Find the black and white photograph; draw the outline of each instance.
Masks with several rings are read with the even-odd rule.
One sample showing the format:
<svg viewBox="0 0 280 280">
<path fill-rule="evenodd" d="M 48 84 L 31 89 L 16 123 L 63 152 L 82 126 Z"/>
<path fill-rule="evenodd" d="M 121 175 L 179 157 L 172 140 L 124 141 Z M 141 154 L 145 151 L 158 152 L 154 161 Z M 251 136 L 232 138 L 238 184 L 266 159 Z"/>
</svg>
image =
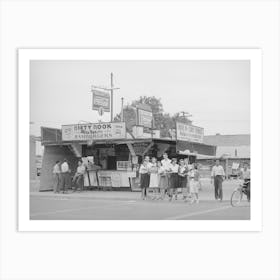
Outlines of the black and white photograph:
<svg viewBox="0 0 280 280">
<path fill-rule="evenodd" d="M 251 191 L 254 200 L 254 182 L 251 183 L 251 143 L 250 118 L 251 64 L 249 59 L 189 60 L 131 60 L 30 60 L 30 220 L 251 220 Z"/>
<path fill-rule="evenodd" d="M 98 0 L 19 0 L 0 0 L 0 7 L 0 202 L 0 279 L 11 280 L 188 280 L 280 280 L 280 208 L 279 168 L 280 162 L 280 72 L 280 2 L 276 0 L 158 0 L 154 1 Z"/>
</svg>

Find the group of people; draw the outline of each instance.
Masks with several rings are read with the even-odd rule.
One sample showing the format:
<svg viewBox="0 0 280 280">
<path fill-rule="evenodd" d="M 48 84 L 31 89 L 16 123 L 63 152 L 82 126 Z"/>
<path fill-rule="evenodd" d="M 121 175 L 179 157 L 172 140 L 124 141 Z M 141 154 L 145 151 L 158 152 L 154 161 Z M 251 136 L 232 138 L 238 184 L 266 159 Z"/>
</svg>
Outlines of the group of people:
<svg viewBox="0 0 280 280">
<path fill-rule="evenodd" d="M 72 184 L 74 185 L 74 191 L 80 190 L 81 191 L 83 190 L 84 182 L 84 174 L 86 171 L 86 167 L 83 163 L 81 159 L 79 161 L 78 159 L 78 164 L 77 169 L 74 176 L 71 181 L 71 171 L 69 165 L 69 164 L 65 158 L 62 162 L 58 161 L 57 160 L 53 168 L 54 184 L 54 193 L 67 193 Z"/>
<path fill-rule="evenodd" d="M 190 198 L 191 203 L 195 202 L 199 203 L 199 188 L 201 187 L 200 176 L 197 166 L 194 164 L 190 165 L 187 158 L 180 159 L 178 163 L 176 158 L 169 159 L 167 153 L 164 153 L 162 161 L 158 161 L 155 157 L 150 158 L 149 156 L 145 156 L 139 170 L 140 177 L 141 197 L 144 200 L 149 197 L 149 190 L 152 190 L 152 199 L 164 199 L 167 194 L 169 201 L 176 200 L 178 196 L 178 188 L 182 189 L 183 199 L 186 203 Z"/>
<path fill-rule="evenodd" d="M 167 153 L 163 153 L 163 159 L 159 161 L 154 157 L 145 156 L 145 157 L 139 169 L 141 193 L 141 199 L 146 200 L 147 198 L 164 200 L 166 196 L 168 197 L 170 202 L 173 199 L 177 200 L 178 196 L 178 189 L 181 189 L 184 201 L 187 202 L 187 201 L 199 203 L 199 191 L 202 187 L 200 177 L 200 173 L 197 164 L 189 164 L 188 158 L 180 159 L 178 163 L 177 158 L 169 159 Z M 77 169 L 72 179 L 71 176 L 71 172 L 68 161 L 64 158 L 63 162 L 57 160 L 53 168 L 54 184 L 54 193 L 67 193 L 70 187 L 74 186 L 74 191 L 82 191 L 84 187 L 84 175 L 87 170 L 87 165 L 85 165 L 81 159 L 79 159 Z M 216 200 L 223 201 L 223 189 L 222 185 L 225 178 L 225 173 L 223 167 L 217 159 L 212 169 L 211 176 L 211 183 L 214 183 L 214 195 Z M 240 178 L 244 180 L 244 186 L 249 201 L 250 199 L 250 170 L 246 163 L 241 171 Z M 150 195 L 150 190 L 153 194 Z"/>
</svg>

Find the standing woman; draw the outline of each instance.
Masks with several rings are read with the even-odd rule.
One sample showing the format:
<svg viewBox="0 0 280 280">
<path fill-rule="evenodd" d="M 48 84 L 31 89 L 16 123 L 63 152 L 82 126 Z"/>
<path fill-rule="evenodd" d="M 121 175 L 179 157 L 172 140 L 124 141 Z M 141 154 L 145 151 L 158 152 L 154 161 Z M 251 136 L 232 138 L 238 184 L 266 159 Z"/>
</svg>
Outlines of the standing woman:
<svg viewBox="0 0 280 280">
<path fill-rule="evenodd" d="M 182 189 L 183 197 L 183 199 L 186 203 L 187 195 L 187 182 L 188 166 L 186 166 L 184 160 L 182 159 L 181 158 L 179 162 L 178 175 L 178 187 Z"/>
<path fill-rule="evenodd" d="M 140 177 L 140 186 L 142 190 L 141 195 L 141 199 L 145 200 L 147 197 L 148 188 L 150 183 L 150 169 L 149 156 L 146 156 L 143 162 L 140 167 L 139 171 Z"/>
<path fill-rule="evenodd" d="M 177 198 L 178 180 L 178 171 L 179 167 L 177 163 L 177 159 L 173 157 L 170 168 L 171 169 L 170 178 L 170 186 L 169 201 L 171 201 L 173 197 L 173 194 L 175 197 L 175 201 Z"/>
<path fill-rule="evenodd" d="M 150 167 L 150 179 L 149 188 L 151 188 L 153 192 L 153 196 L 152 198 L 153 200 L 156 199 L 157 192 L 158 188 L 158 170 L 157 159 L 154 157 L 152 157 Z"/>
<path fill-rule="evenodd" d="M 166 168 L 163 166 L 161 162 L 158 162 L 158 168 L 159 186 L 160 195 L 159 199 L 164 200 L 166 191 L 168 188 L 168 176 Z"/>
</svg>

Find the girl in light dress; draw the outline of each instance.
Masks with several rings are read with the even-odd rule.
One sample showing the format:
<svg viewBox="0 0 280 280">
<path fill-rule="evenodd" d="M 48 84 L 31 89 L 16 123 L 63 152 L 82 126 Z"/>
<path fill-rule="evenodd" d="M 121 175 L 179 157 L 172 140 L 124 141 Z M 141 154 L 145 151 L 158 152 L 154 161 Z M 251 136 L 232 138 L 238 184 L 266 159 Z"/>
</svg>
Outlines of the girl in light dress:
<svg viewBox="0 0 280 280">
<path fill-rule="evenodd" d="M 195 202 L 198 203 L 199 203 L 199 197 L 198 192 L 199 194 L 199 189 L 201 186 L 200 177 L 200 173 L 199 173 L 197 165 L 195 165 L 193 169 L 190 172 L 190 185 L 191 203 Z"/>
<path fill-rule="evenodd" d="M 149 187 L 153 192 L 152 200 L 153 198 L 153 200 L 157 198 L 157 195 L 159 186 L 158 169 L 157 159 L 154 156 L 151 161 L 150 168 L 150 180 Z"/>
</svg>

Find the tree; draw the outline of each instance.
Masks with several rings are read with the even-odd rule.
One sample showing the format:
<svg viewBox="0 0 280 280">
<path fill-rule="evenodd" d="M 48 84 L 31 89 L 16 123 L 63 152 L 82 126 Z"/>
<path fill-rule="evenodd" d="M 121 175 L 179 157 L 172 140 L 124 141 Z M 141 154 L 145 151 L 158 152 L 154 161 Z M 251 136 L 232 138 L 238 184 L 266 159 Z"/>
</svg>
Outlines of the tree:
<svg viewBox="0 0 280 280">
<path fill-rule="evenodd" d="M 125 106 L 123 110 L 124 112 L 124 120 L 129 131 L 132 131 L 132 126 L 136 124 L 136 106 L 140 104 L 144 104 L 149 105 L 152 110 L 153 115 L 154 119 L 154 128 L 161 130 L 161 137 L 170 137 L 170 130 L 176 128 L 176 120 L 184 123 L 191 124 L 191 122 L 188 118 L 177 113 L 172 116 L 168 113 L 164 113 L 162 102 L 161 104 L 161 99 L 154 96 L 140 96 L 139 99 L 132 101 L 132 103 Z M 115 116 L 114 121 L 121 121 L 121 112 Z"/>
</svg>

